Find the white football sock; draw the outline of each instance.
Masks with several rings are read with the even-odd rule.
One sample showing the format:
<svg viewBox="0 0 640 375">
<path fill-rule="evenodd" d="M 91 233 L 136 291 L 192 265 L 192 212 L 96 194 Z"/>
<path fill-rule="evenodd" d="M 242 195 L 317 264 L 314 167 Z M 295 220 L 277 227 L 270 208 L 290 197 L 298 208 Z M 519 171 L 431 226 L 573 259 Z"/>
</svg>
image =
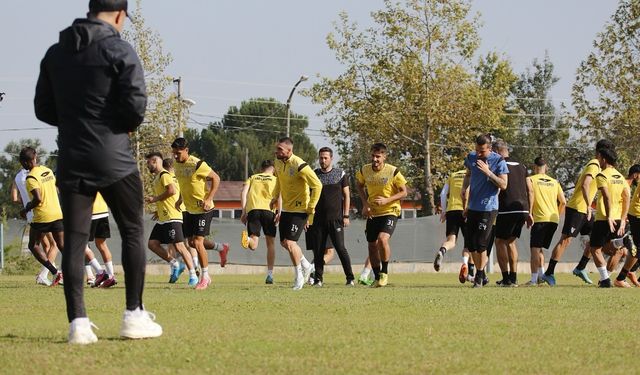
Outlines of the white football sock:
<svg viewBox="0 0 640 375">
<path fill-rule="evenodd" d="M 103 271 L 103 269 L 95 257 L 89 263 L 95 272 L 97 274 L 101 274 Z"/>
<path fill-rule="evenodd" d="M 110 277 L 114 277 L 115 273 L 114 272 L 113 262 L 111 261 L 107 261 L 109 262 L 105 262 L 105 267 L 107 272 L 109 276 Z"/>
<path fill-rule="evenodd" d="M 597 267 L 597 269 L 600 274 L 600 281 L 602 281 L 608 279 L 609 277 L 608 270 L 607 272 L 606 266 L 601 266 L 603 267 Z"/>
</svg>

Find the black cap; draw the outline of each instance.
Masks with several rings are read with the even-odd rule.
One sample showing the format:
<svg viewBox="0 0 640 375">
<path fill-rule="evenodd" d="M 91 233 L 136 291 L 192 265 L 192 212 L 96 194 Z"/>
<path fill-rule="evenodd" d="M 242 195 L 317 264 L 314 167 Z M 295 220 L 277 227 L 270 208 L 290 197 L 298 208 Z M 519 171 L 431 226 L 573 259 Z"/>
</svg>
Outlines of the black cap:
<svg viewBox="0 0 640 375">
<path fill-rule="evenodd" d="M 89 0 L 89 10 L 91 13 L 108 12 L 119 11 L 123 10 L 127 13 L 128 4 L 127 0 Z"/>
</svg>

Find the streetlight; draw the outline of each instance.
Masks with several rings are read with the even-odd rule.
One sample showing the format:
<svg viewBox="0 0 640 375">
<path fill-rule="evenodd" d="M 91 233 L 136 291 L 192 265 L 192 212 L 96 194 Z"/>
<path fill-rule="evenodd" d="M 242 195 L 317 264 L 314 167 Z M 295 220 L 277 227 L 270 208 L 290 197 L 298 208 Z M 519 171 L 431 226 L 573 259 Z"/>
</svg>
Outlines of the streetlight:
<svg viewBox="0 0 640 375">
<path fill-rule="evenodd" d="M 298 81 L 296 82 L 291 91 L 286 103 L 287 113 L 287 127 L 286 136 L 289 137 L 290 135 L 290 105 L 292 98 L 293 95 L 298 85 L 302 82 L 308 80 L 309 77 L 305 75 L 302 75 Z"/>
<path fill-rule="evenodd" d="M 177 96 L 180 106 L 178 122 L 179 130 L 178 137 L 184 137 L 182 122 L 183 110 L 184 107 L 188 108 L 196 104 L 194 100 L 187 98 L 182 98 L 182 83 L 181 76 L 177 78 L 173 79 L 173 83 L 176 83 L 178 92 Z"/>
</svg>

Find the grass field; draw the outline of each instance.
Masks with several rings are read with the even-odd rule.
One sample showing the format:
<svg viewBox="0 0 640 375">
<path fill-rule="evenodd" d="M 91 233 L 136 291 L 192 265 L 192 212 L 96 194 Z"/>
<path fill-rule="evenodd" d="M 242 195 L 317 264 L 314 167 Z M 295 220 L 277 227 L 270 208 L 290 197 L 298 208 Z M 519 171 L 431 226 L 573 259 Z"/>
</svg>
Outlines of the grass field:
<svg viewBox="0 0 640 375">
<path fill-rule="evenodd" d="M 327 275 L 324 289 L 306 288 L 298 292 L 291 291 L 290 275 L 281 275 L 274 286 L 263 285 L 263 276 L 216 276 L 212 288 L 205 291 L 190 290 L 183 285 L 168 285 L 164 277 L 150 277 L 146 285 L 145 304 L 165 330 L 160 339 L 124 342 L 117 336 L 124 302 L 124 288 L 120 285 L 112 290 L 87 289 L 85 294 L 90 318 L 99 327 L 97 344 L 83 347 L 66 345 L 67 325 L 62 288 L 36 287 L 31 276 L 0 276 L 0 373 L 68 374 L 181 373 L 262 374 L 268 373 L 325 374 L 526 373 L 631 373 L 637 362 L 636 345 L 640 290 L 601 289 L 584 285 L 571 275 L 559 275 L 559 287 L 509 288 L 488 287 L 478 290 L 460 285 L 455 274 L 392 274 L 387 288 L 344 287 L 340 275 Z"/>
</svg>

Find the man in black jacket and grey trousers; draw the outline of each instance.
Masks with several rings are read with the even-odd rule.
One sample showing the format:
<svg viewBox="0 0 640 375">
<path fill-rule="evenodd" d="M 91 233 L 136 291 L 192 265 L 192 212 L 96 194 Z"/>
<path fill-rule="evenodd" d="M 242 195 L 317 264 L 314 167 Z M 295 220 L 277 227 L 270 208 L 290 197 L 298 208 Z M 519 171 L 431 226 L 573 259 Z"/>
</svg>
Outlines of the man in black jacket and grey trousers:
<svg viewBox="0 0 640 375">
<path fill-rule="evenodd" d="M 143 235 L 143 193 L 140 175 L 132 155 L 129 136 L 143 121 L 147 102 L 143 71 L 138 56 L 130 44 L 120 38 L 127 14 L 127 0 L 90 0 L 88 18 L 75 20 L 72 25 L 60 33 L 59 42 L 50 47 L 41 63 L 34 102 L 37 119 L 58 127 L 58 144 L 59 148 L 57 178 L 61 199 L 65 232 L 62 268 L 65 278 L 64 289 L 70 326 L 68 341 L 74 344 L 89 344 L 97 341 L 85 309 L 83 295 L 84 250 L 88 242 L 94 198 L 99 191 L 111 209 L 122 237 L 122 264 L 125 272 L 126 304 L 120 335 L 126 338 L 141 338 L 156 337 L 162 334 L 162 327 L 154 322 L 154 316 L 143 309 L 142 300 L 146 259 Z"/>
</svg>

